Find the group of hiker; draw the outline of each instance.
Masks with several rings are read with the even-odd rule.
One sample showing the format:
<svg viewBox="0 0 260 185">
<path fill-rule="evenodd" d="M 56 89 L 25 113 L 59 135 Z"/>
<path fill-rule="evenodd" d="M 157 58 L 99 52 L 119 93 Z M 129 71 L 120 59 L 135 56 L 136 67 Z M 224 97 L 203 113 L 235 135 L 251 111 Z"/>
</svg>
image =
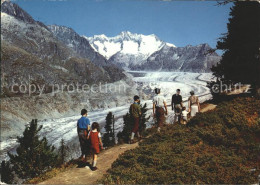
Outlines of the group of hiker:
<svg viewBox="0 0 260 185">
<path fill-rule="evenodd" d="M 87 163 L 87 156 L 91 153 L 93 160 L 91 168 L 93 171 L 97 170 L 97 156 L 103 148 L 103 146 L 98 122 L 93 122 L 90 129 L 90 121 L 87 115 L 87 110 L 82 108 L 81 113 L 82 117 L 78 120 L 77 125 L 77 129 L 81 150 L 81 160 L 85 160 Z M 200 111 L 200 105 L 198 97 L 194 95 L 196 94 L 192 90 L 190 93 L 191 96 L 188 99 L 188 110 L 183 104 L 183 102 L 180 89 L 177 89 L 175 94 L 172 96 L 171 107 L 174 112 L 174 118 L 173 123 L 186 124 L 188 120 L 188 115 L 190 112 L 190 117 L 196 116 L 196 113 Z M 159 133 L 161 128 L 165 123 L 165 115 L 168 115 L 167 103 L 164 97 L 160 94 L 161 90 L 157 87 L 155 90 L 155 95 L 153 99 L 153 115 L 156 120 L 156 125 Z M 134 138 L 136 134 L 140 141 L 141 137 L 139 131 L 139 125 L 141 114 L 140 97 L 136 95 L 134 97 L 134 103 L 131 104 L 130 109 L 130 114 L 132 115 L 133 121 L 131 136 L 130 140 L 130 144 L 134 143 Z"/>
<path fill-rule="evenodd" d="M 194 91 L 190 91 L 190 95 L 191 95 L 188 99 L 188 109 L 186 109 L 186 108 L 183 104 L 182 96 L 180 95 L 181 91 L 180 89 L 177 89 L 175 94 L 172 97 L 171 105 L 172 109 L 174 112 L 174 118 L 173 123 L 177 123 L 175 122 L 181 123 L 181 121 L 185 124 L 187 123 L 188 119 L 188 115 L 190 112 L 190 117 L 192 117 L 196 115 L 196 113 L 200 111 L 200 103 L 198 97 L 196 96 L 195 95 Z M 158 130 L 159 132 L 161 127 L 165 122 L 165 115 L 168 115 L 168 111 L 166 102 L 164 98 L 160 93 L 160 89 L 156 87 L 155 91 L 155 95 L 156 94 L 153 99 L 153 114 L 155 119 L 156 117 Z"/>
</svg>

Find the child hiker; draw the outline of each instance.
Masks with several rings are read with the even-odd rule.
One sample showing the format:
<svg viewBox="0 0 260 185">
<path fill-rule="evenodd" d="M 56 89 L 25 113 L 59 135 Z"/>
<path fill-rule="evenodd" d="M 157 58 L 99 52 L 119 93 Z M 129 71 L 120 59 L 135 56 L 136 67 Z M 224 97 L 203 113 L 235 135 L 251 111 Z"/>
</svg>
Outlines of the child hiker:
<svg viewBox="0 0 260 185">
<path fill-rule="evenodd" d="M 183 107 L 182 109 L 182 113 L 181 117 L 182 115 L 183 124 L 187 124 L 188 117 L 187 119 L 187 117 L 189 113 L 186 109 L 186 107 Z"/>
<path fill-rule="evenodd" d="M 99 133 L 100 128 L 99 130 L 99 124 L 96 122 L 95 121 L 92 125 L 92 129 L 89 133 L 88 138 L 90 141 L 90 150 L 93 157 L 92 169 L 93 171 L 97 170 L 97 166 L 96 168 L 97 162 L 97 154 L 101 153 L 100 152 L 100 146 L 102 150 L 103 148 L 103 146 L 100 131 Z"/>
<path fill-rule="evenodd" d="M 77 131 L 79 139 L 81 150 L 81 160 L 83 160 L 85 155 L 85 162 L 88 160 L 86 159 L 89 152 L 89 148 L 88 144 L 89 144 L 87 140 L 88 133 L 90 129 L 90 121 L 87 117 L 87 111 L 86 109 L 82 109 L 81 112 L 82 117 L 78 120 L 77 125 Z"/>
</svg>

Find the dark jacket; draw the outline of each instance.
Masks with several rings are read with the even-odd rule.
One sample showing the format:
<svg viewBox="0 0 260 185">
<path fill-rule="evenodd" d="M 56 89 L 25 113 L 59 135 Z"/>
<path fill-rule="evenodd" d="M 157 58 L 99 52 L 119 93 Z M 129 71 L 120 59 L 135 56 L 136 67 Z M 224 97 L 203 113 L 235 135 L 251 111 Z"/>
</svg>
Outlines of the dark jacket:
<svg viewBox="0 0 260 185">
<path fill-rule="evenodd" d="M 172 109 L 174 109 L 174 105 L 179 104 L 183 103 L 182 102 L 182 96 L 180 95 L 174 94 L 172 97 L 172 101 L 171 106 L 172 104 Z"/>
</svg>

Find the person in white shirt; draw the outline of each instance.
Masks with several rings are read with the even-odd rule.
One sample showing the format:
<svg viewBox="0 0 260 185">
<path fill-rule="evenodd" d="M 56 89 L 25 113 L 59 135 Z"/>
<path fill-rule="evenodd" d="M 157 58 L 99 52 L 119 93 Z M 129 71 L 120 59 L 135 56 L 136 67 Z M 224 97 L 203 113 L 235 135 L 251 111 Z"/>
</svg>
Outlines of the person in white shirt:
<svg viewBox="0 0 260 185">
<path fill-rule="evenodd" d="M 156 88 L 155 91 L 156 94 L 153 99 L 153 115 L 156 119 L 157 121 L 158 131 L 160 131 L 160 127 L 161 128 L 165 121 L 165 116 L 163 115 L 167 114 L 166 115 L 168 114 L 167 105 L 165 100 L 164 97 L 160 95 L 160 89 Z"/>
</svg>

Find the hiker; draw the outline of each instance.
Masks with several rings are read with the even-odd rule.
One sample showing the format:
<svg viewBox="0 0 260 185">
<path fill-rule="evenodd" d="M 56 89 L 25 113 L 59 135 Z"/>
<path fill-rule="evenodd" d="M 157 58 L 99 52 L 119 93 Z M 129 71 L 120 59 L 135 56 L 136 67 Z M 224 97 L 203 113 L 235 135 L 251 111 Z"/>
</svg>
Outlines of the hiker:
<svg viewBox="0 0 260 185">
<path fill-rule="evenodd" d="M 85 155 L 85 162 L 88 160 L 86 159 L 89 152 L 88 142 L 87 139 L 88 133 L 90 129 L 90 121 L 87 117 L 87 111 L 86 109 L 82 109 L 81 112 L 82 117 L 77 121 L 77 131 L 79 139 L 81 150 L 81 160 L 83 160 Z"/>
<path fill-rule="evenodd" d="M 182 116 L 183 124 L 187 124 L 188 119 L 187 115 L 188 117 L 189 112 L 187 111 L 185 105 L 182 109 L 181 118 Z"/>
<path fill-rule="evenodd" d="M 172 100 L 171 107 L 172 105 L 172 110 L 174 110 L 174 124 L 176 121 L 178 117 L 178 121 L 180 124 L 181 118 L 181 113 L 183 105 L 182 96 L 180 94 L 181 90 L 180 92 L 180 89 L 177 89 L 176 92 L 177 93 L 172 96 Z"/>
<path fill-rule="evenodd" d="M 160 95 L 160 89 L 156 88 L 155 89 L 156 96 L 154 96 L 153 101 L 153 114 L 157 121 L 158 131 L 159 132 L 160 132 L 160 128 L 161 128 L 165 121 L 165 113 L 166 115 L 168 114 L 167 105 L 165 100 L 164 97 Z M 164 109 L 165 107 L 165 111 Z"/>
<path fill-rule="evenodd" d="M 97 166 L 96 168 L 97 162 L 97 154 L 101 153 L 100 152 L 100 146 L 103 151 L 103 146 L 100 132 L 99 125 L 97 122 L 93 122 L 91 130 L 88 135 L 88 139 L 90 140 L 90 151 L 93 157 L 92 168 L 93 171 L 97 170 Z"/>
<path fill-rule="evenodd" d="M 191 113 L 191 117 L 194 117 L 198 111 L 199 113 L 200 111 L 200 105 L 198 97 L 193 94 L 195 94 L 194 91 L 191 91 L 190 94 L 191 95 L 188 100 L 188 104 L 190 113 Z"/>
<path fill-rule="evenodd" d="M 135 95 L 134 98 L 134 102 L 135 103 L 131 104 L 130 109 L 131 116 L 133 117 L 133 127 L 131 135 L 130 144 L 133 144 L 134 142 L 134 137 L 136 133 L 137 135 L 139 140 L 141 139 L 139 131 L 139 124 L 141 113 L 140 100 L 139 96 Z"/>
</svg>

